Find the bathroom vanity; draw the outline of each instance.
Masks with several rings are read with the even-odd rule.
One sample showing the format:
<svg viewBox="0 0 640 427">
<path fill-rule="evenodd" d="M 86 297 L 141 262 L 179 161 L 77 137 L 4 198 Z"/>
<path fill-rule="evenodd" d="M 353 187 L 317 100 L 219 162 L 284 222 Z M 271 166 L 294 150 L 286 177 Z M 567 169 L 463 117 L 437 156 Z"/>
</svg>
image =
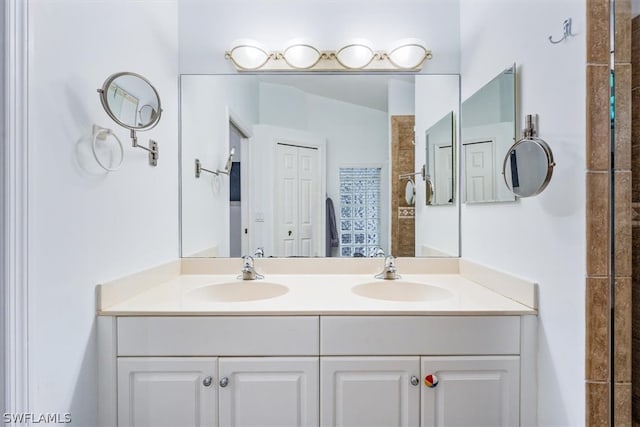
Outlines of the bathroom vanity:
<svg viewBox="0 0 640 427">
<path fill-rule="evenodd" d="M 457 259 L 399 259 L 398 266 L 403 279 L 377 282 L 369 272 L 380 268 L 380 259 L 333 261 L 329 270 L 322 259 L 260 260 L 255 267 L 267 277 L 263 281 L 240 282 L 230 260 L 182 260 L 98 287 L 98 315 L 100 382 L 100 420 L 102 425 L 295 426 L 358 426 L 535 425 L 535 387 L 536 317 L 535 284 Z M 254 292 L 262 283 L 270 291 Z"/>
</svg>

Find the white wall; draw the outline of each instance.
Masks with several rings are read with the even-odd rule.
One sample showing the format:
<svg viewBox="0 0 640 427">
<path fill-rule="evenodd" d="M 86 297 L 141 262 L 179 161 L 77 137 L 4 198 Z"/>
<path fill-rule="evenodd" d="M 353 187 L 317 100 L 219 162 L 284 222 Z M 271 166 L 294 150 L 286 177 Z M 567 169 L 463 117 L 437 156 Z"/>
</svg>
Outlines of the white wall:
<svg viewBox="0 0 640 427">
<path fill-rule="evenodd" d="M 416 170 L 420 169 L 425 162 L 426 154 L 426 143 L 425 132 L 447 114 L 454 111 L 454 124 L 459 121 L 460 80 L 458 75 L 442 75 L 440 76 L 416 76 L 415 85 L 416 91 L 415 102 L 416 124 L 416 155 L 415 162 Z M 424 248 L 429 248 L 429 252 L 424 254 L 437 253 L 441 255 L 458 256 L 459 252 L 459 215 L 458 204 L 460 199 L 457 182 L 454 183 L 455 193 L 453 205 L 435 205 L 425 206 L 425 182 L 418 180 L 416 194 L 416 223 L 415 245 L 417 254 Z M 458 169 L 460 162 L 456 159 L 454 168 Z M 455 156 L 460 156 L 456 151 Z"/>
<path fill-rule="evenodd" d="M 539 288 L 538 419 L 541 426 L 583 425 L 585 418 L 584 356 L 585 352 L 584 322 L 585 243 L 585 2 L 581 0 L 542 1 L 512 0 L 489 0 L 481 2 L 466 0 L 461 3 L 461 66 L 463 100 L 514 61 L 518 64 L 519 100 L 518 118 L 522 124 L 525 113 L 540 114 L 540 136 L 550 144 L 557 164 L 550 186 L 539 196 L 514 203 L 489 205 L 462 205 L 462 256 L 498 269 L 537 281 Z M 560 45 L 550 45 L 548 35 L 558 36 L 562 29 L 562 21 L 572 16 L 575 36 Z"/>
<path fill-rule="evenodd" d="M 0 101 L 0 140 L 3 146 L 0 150 L 0 165 L 5 168 L 6 162 L 4 153 L 8 143 L 5 136 L 5 65 L 6 67 L 5 53 L 0 58 Z M 5 359 L 6 355 L 5 344 L 5 316 L 0 314 L 0 413 L 5 414 L 5 368 L 6 364 Z M 0 46 L 4 50 L 7 37 L 5 33 L 7 26 L 5 20 L 5 8 L 8 2 L 4 2 L 0 7 L 0 20 L 3 24 L 0 34 Z M 4 228 L 4 209 L 0 209 L 0 233 L 0 246 L 5 247 L 6 238 Z M 5 172 L 0 175 L 0 200 L 6 201 L 4 192 L 5 184 Z M 0 286 L 0 306 L 4 310 L 8 309 L 7 302 L 5 298 L 5 288 Z M 5 254 L 1 254 L 2 260 L 0 263 L 0 277 L 5 278 L 5 269 L 4 260 Z"/>
<path fill-rule="evenodd" d="M 301 130 L 327 139 L 327 195 L 333 200 L 337 219 L 339 219 L 339 168 L 346 166 L 381 166 L 381 183 L 389 182 L 389 159 L 388 120 L 386 112 L 315 95 L 306 93 L 296 89 L 276 84 L 260 83 L 260 123 Z M 381 245 L 385 251 L 389 251 L 389 187 L 383 185 L 381 191 Z"/>
<path fill-rule="evenodd" d="M 427 73 L 457 73 L 459 69 L 459 0 L 435 0 L 431 1 L 415 0 L 305 0 L 303 4 L 296 0 L 257 1 L 253 0 L 181 0 L 179 17 L 180 39 L 180 73 L 218 73 L 233 72 L 233 67 L 223 56 L 235 39 L 250 38 L 260 41 L 269 49 L 282 49 L 291 38 L 299 37 L 308 39 L 321 49 L 336 49 L 354 38 L 369 38 L 375 49 L 390 49 L 390 43 L 402 38 L 415 37 L 422 39 L 433 52 L 433 59 L 428 61 L 423 71 Z"/>
<path fill-rule="evenodd" d="M 36 412 L 71 412 L 74 426 L 96 426 L 97 388 L 95 317 L 95 285 L 178 257 L 178 185 L 176 177 L 178 173 L 177 0 L 111 0 L 87 2 L 82 0 L 31 0 L 29 4 L 29 238 L 29 358 L 31 411 Z M 124 70 L 133 71 L 146 76 L 159 90 L 164 111 L 159 125 L 150 132 L 139 132 L 139 142 L 146 145 L 150 137 L 158 141 L 160 151 L 159 166 L 149 167 L 147 152 L 130 147 L 128 132 L 112 122 L 102 108 L 96 90 L 111 73 Z M 108 174 L 98 168 L 87 148 L 93 122 L 112 128 L 125 144 L 126 159 L 121 171 Z"/>
<path fill-rule="evenodd" d="M 191 75 L 181 77 L 182 163 L 182 256 L 188 256 L 212 248 L 217 248 L 219 257 L 229 256 L 229 177 L 225 175 L 216 176 L 202 171 L 201 178 L 196 178 L 194 172 L 194 162 L 196 158 L 200 159 L 203 167 L 212 170 L 223 169 L 229 153 L 229 109 L 245 123 L 250 125 L 258 121 L 258 107 L 255 101 L 258 87 L 255 78 L 251 76 L 214 76 Z"/>
</svg>

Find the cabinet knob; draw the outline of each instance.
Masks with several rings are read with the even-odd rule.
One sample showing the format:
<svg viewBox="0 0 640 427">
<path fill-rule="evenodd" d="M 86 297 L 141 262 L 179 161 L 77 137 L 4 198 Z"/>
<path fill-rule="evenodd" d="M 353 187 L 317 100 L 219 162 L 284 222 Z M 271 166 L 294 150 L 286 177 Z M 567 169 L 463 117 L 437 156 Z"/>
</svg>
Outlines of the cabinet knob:
<svg viewBox="0 0 640 427">
<path fill-rule="evenodd" d="M 226 376 L 219 380 L 221 381 L 219 383 L 221 388 L 222 387 L 227 387 L 228 383 L 229 385 L 229 380 Z"/>
<path fill-rule="evenodd" d="M 203 385 L 203 386 L 207 387 L 211 386 L 212 382 L 212 377 L 210 376 L 208 376 L 204 378 L 202 383 Z"/>
<path fill-rule="evenodd" d="M 415 376 L 411 376 L 410 381 L 411 385 L 415 386 L 419 385 L 419 381 L 420 382 L 418 377 L 414 375 Z"/>
<path fill-rule="evenodd" d="M 439 381 L 436 375 L 434 374 L 429 374 L 425 376 L 424 381 L 425 386 L 429 387 L 430 388 L 434 388 L 438 385 Z"/>
</svg>

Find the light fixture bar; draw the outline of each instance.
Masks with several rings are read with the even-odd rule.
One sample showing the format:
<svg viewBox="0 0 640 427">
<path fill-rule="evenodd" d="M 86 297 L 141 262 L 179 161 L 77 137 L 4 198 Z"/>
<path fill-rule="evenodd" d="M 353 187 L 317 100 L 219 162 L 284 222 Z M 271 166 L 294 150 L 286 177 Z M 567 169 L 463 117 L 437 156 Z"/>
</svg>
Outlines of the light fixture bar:
<svg viewBox="0 0 640 427">
<path fill-rule="evenodd" d="M 383 51 L 375 51 L 367 46 L 356 44 L 347 45 L 335 51 L 321 51 L 310 45 L 292 45 L 282 51 L 273 51 L 269 52 L 258 46 L 254 47 L 246 43 L 234 47 L 225 53 L 225 58 L 231 61 L 235 68 L 241 72 L 266 71 L 367 71 L 406 71 L 415 72 L 420 71 L 427 60 L 432 58 L 432 53 L 421 44 L 413 42 L 397 46 L 389 52 Z M 300 51 L 302 47 L 306 48 L 308 54 L 317 55 L 317 58 L 307 57 L 306 62 L 296 61 L 296 58 L 286 57 L 288 53 Z M 406 49 L 406 54 L 402 51 Z"/>
</svg>

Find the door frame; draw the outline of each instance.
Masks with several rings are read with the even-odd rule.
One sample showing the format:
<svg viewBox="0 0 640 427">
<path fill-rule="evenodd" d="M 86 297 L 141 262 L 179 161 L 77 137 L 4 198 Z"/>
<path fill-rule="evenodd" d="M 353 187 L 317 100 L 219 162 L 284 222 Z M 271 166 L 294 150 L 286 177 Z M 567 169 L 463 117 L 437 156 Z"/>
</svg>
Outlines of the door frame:
<svg viewBox="0 0 640 427">
<path fill-rule="evenodd" d="M 241 226 L 243 230 L 247 230 L 247 233 L 241 233 L 241 242 L 242 254 L 247 254 L 252 255 L 253 253 L 250 247 L 250 237 L 251 229 L 249 226 L 250 219 L 249 214 L 251 206 L 250 204 L 248 184 L 250 181 L 250 176 L 251 170 L 250 166 L 251 162 L 251 151 L 249 145 L 253 137 L 253 129 L 239 114 L 229 107 L 226 107 L 226 121 L 235 127 L 240 131 L 242 137 L 241 146 L 241 152 L 242 156 L 241 167 Z M 230 134 L 227 132 L 226 145 L 228 147 L 230 143 Z"/>
<path fill-rule="evenodd" d="M 3 3 L 4 30 L 2 38 L 4 60 L 2 72 L 2 89 L 4 102 L 1 107 L 1 123 L 4 130 L 0 153 L 0 191 L 3 204 L 0 213 L 0 306 L 3 313 L 0 319 L 0 380 L 2 384 L 0 391 L 0 410 L 15 414 L 28 412 L 30 407 L 29 368 L 29 346 L 28 325 L 29 314 L 28 257 L 29 179 L 28 160 L 28 82 L 29 78 L 28 47 L 28 2 L 20 0 L 8 0 Z"/>
</svg>

